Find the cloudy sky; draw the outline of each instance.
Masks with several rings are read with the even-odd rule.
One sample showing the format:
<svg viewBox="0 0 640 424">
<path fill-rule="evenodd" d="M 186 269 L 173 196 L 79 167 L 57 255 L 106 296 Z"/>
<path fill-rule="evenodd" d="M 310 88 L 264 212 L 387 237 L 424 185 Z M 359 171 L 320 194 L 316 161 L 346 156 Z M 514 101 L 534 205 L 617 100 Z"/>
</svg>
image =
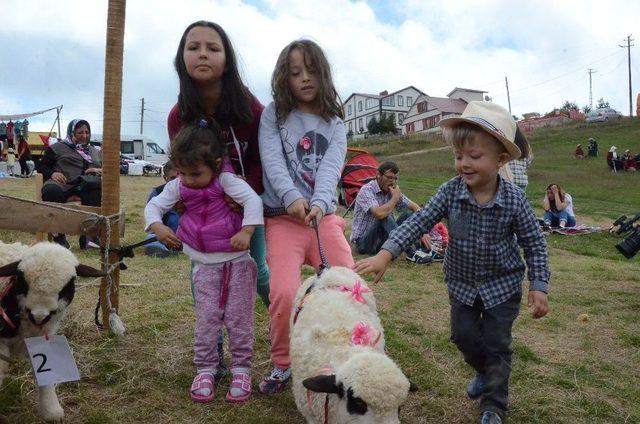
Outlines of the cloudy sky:
<svg viewBox="0 0 640 424">
<path fill-rule="evenodd" d="M 629 114 L 627 61 L 626 36 L 640 39 L 640 2 L 625 0 L 586 0 L 528 1 L 498 0 L 464 1 L 400 0 L 396 1 L 302 0 L 204 0 L 158 1 L 129 0 L 127 4 L 122 111 L 122 134 L 138 134 L 140 127 L 140 99 L 145 98 L 144 133 L 166 145 L 166 115 L 177 97 L 177 78 L 172 64 L 180 37 L 187 24 L 200 19 L 216 21 L 228 32 L 240 58 L 244 81 L 263 103 L 270 102 L 270 77 L 279 51 L 291 40 L 302 37 L 312 38 L 324 48 L 332 64 L 336 85 L 343 100 L 353 92 L 377 93 L 384 90 L 393 91 L 412 85 L 432 96 L 445 96 L 454 86 L 485 90 L 493 101 L 507 107 L 505 75 L 509 80 L 513 113 L 546 112 L 570 99 L 582 107 L 590 102 L 588 68 L 593 68 L 593 102 L 602 97 L 625 114 Z M 94 133 L 102 132 L 104 65 L 107 0 L 2 0 L 3 19 L 0 28 L 0 115 L 26 113 L 64 104 L 61 117 L 64 128 L 69 120 L 82 117 L 90 121 Z M 631 49 L 634 96 L 640 91 L 640 40 Z M 31 129 L 49 131 L 56 114 L 51 112 L 31 119 Z"/>
</svg>

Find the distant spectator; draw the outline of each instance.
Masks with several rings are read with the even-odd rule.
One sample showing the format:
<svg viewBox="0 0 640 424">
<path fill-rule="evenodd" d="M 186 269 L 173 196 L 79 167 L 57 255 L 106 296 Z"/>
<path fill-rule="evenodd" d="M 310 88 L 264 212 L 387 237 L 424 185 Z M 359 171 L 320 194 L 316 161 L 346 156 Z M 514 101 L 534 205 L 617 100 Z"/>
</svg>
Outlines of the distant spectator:
<svg viewBox="0 0 640 424">
<path fill-rule="evenodd" d="M 608 152 L 606 158 L 607 163 L 611 171 L 616 172 L 619 170 L 622 170 L 622 163 L 617 154 L 617 150 L 616 146 L 611 146 L 611 147 Z"/>
<path fill-rule="evenodd" d="M 598 156 L 598 145 L 597 141 L 593 138 L 589 138 L 588 155 L 588 157 L 592 157 L 594 158 Z"/>
<path fill-rule="evenodd" d="M 17 136 L 18 142 L 17 150 L 18 152 L 18 160 L 20 164 L 21 170 L 21 176 L 29 177 L 30 171 L 27 161 L 32 161 L 31 152 L 28 143 L 22 134 Z"/>
<path fill-rule="evenodd" d="M 577 159 L 583 159 L 585 156 L 584 152 L 581 146 L 581 144 L 577 144 L 576 148 L 574 152 L 574 158 Z"/>
<path fill-rule="evenodd" d="M 14 149 L 11 143 L 9 146 L 7 150 L 7 172 L 10 176 L 14 176 L 15 174 L 15 167 L 16 157 Z"/>
<path fill-rule="evenodd" d="M 576 225 L 575 215 L 573 209 L 573 204 L 571 195 L 567 193 L 557 184 L 549 184 L 546 189 L 545 195 L 542 201 L 542 206 L 545 211 L 543 220 L 547 226 L 564 228 L 567 227 L 572 227 Z"/>
<path fill-rule="evenodd" d="M 533 153 L 529 143 L 524 134 L 517 126 L 514 142 L 520 149 L 521 153 L 520 158 L 514 159 L 508 162 L 509 168 L 512 175 L 512 182 L 513 182 L 524 191 L 525 191 L 528 184 L 528 176 L 527 172 L 533 160 Z M 506 176 L 501 173 L 501 175 Z"/>
<path fill-rule="evenodd" d="M 162 171 L 165 183 L 154 188 L 150 193 L 147 202 L 164 191 L 165 184 L 178 177 L 178 173 L 170 160 L 163 167 Z M 164 258 L 176 253 L 177 251 L 168 249 L 163 243 L 156 241 L 145 246 L 145 254 L 149 256 L 154 256 Z M 176 233 L 179 221 L 179 215 L 177 211 L 172 209 L 163 215 L 162 220 L 163 224 L 172 229 Z M 149 233 L 146 238 L 147 239 L 155 237 L 155 233 Z"/>
<path fill-rule="evenodd" d="M 629 149 L 627 149 L 622 156 L 621 159 L 622 164 L 625 171 L 636 171 L 638 165 L 635 158 L 634 158 Z"/>
</svg>

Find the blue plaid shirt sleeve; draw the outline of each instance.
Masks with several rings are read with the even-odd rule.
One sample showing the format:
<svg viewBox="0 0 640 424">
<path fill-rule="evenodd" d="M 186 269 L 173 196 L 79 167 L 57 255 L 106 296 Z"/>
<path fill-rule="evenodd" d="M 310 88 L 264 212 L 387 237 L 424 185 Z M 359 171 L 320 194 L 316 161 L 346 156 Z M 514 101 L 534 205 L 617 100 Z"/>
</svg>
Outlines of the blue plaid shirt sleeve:
<svg viewBox="0 0 640 424">
<path fill-rule="evenodd" d="M 515 215 L 514 229 L 517 237 L 518 243 L 523 248 L 525 260 L 528 268 L 528 276 L 530 283 L 530 290 L 548 293 L 550 273 L 548 263 L 548 254 L 546 241 L 540 230 L 539 226 L 534 213 L 527 199 L 523 196 L 521 204 L 521 212 Z"/>
<path fill-rule="evenodd" d="M 387 241 L 383 244 L 382 248 L 390 252 L 394 258 L 398 257 L 408 246 L 418 240 L 421 235 L 426 233 L 439 221 L 446 216 L 449 194 L 448 196 L 449 187 L 451 182 L 442 185 L 435 194 L 424 207 L 415 212 L 396 229 L 391 233 Z"/>
</svg>

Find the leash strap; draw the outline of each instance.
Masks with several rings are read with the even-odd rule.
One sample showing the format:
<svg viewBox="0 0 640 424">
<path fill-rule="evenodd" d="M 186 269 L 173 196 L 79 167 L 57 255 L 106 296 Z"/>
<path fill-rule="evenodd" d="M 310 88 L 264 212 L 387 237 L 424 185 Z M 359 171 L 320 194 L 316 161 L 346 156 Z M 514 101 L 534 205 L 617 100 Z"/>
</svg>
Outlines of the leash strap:
<svg viewBox="0 0 640 424">
<path fill-rule="evenodd" d="M 324 270 L 330 267 L 324 250 L 320 239 L 319 232 L 319 227 L 315 216 L 312 220 L 312 225 L 315 229 L 318 246 L 321 263 L 319 267 L 318 276 L 322 274 Z"/>
</svg>

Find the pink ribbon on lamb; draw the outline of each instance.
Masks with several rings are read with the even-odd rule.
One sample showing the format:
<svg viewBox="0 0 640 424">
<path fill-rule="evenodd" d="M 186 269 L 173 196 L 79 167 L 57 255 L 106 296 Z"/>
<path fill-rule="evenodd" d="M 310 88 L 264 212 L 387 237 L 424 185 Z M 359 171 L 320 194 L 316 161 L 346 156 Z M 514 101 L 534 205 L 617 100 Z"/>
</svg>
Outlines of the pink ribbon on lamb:
<svg viewBox="0 0 640 424">
<path fill-rule="evenodd" d="M 361 282 L 358 280 L 352 285 L 354 286 L 350 288 L 344 285 L 339 288 L 343 292 L 350 292 L 353 299 L 358 302 L 362 303 L 366 303 L 365 299 L 362 296 L 362 294 L 371 292 L 371 290 L 367 288 L 362 286 Z"/>
<path fill-rule="evenodd" d="M 372 328 L 370 325 L 364 322 L 360 321 L 355 326 L 352 332 L 351 336 L 351 340 L 352 344 L 357 345 L 362 345 L 366 346 L 375 347 L 379 341 L 381 336 L 381 333 Z M 376 336 L 374 340 L 374 335 Z"/>
</svg>

